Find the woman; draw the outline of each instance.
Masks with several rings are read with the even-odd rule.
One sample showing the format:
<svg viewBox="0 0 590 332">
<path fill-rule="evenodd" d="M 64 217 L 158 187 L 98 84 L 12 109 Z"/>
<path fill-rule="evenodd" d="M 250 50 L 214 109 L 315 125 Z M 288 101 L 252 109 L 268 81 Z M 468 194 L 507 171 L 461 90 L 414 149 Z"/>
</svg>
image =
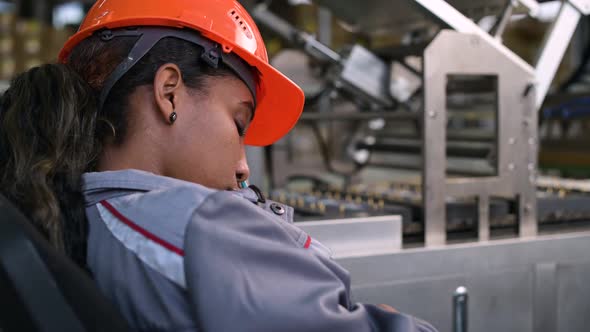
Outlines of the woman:
<svg viewBox="0 0 590 332">
<path fill-rule="evenodd" d="M 70 205 L 57 193 L 64 221 L 45 225 L 54 243 L 68 242 L 69 225 L 80 220 L 68 217 L 65 211 L 85 208 L 88 225 L 86 264 L 102 290 L 119 308 L 134 329 L 146 331 L 432 331 L 433 327 L 386 307 L 350 303 L 348 273 L 332 260 L 322 245 L 291 224 L 292 209 L 267 200 L 255 189 L 239 188 L 249 175 L 243 144 L 270 145 L 289 131 L 301 113 L 304 95 L 297 86 L 268 65 L 263 41 L 252 19 L 238 3 L 232 0 L 101 0 L 91 9 L 79 32 L 67 42 L 59 59 L 76 71 L 97 95 L 97 108 L 86 117 L 86 109 L 78 105 L 44 110 L 55 114 L 44 128 L 31 128 L 30 133 L 11 132 L 17 136 L 41 135 L 52 129 L 54 134 L 49 141 L 60 138 L 71 158 L 80 162 L 75 169 L 52 167 L 63 154 L 50 152 L 47 163 L 49 172 L 38 174 L 51 180 L 48 186 L 54 189 L 63 183 L 68 183 L 68 192 L 77 192 L 80 170 L 92 170 L 81 176 L 84 205 Z M 72 111 L 78 114 L 77 131 L 56 131 Z M 11 87 L 5 106 L 12 110 L 23 92 Z M 87 138 L 74 148 L 68 145 L 70 136 Z M 19 107 L 26 114 L 10 111 L 19 119 L 31 115 L 28 107 Z M 17 127 L 19 120 L 3 118 L 3 126 Z M 14 153 L 8 157 L 18 161 L 20 156 Z M 32 218 L 42 223 L 44 218 Z"/>
</svg>

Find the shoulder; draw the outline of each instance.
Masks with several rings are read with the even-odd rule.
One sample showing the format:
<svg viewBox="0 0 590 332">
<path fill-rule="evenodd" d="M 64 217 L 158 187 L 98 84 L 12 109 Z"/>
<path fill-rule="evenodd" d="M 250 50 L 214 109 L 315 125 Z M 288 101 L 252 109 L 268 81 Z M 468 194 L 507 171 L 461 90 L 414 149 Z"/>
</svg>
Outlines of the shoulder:
<svg viewBox="0 0 590 332">
<path fill-rule="evenodd" d="M 239 243 L 243 245 L 249 242 L 259 244 L 268 241 L 280 242 L 284 245 L 301 248 L 309 246 L 307 234 L 287 220 L 292 217 L 292 208 L 273 202 L 255 203 L 236 192 L 217 192 L 208 196 L 194 213 L 187 227 L 187 236 L 194 240 L 198 238 L 202 245 L 220 243 Z M 211 242 L 211 238 L 217 238 L 216 241 Z"/>
<path fill-rule="evenodd" d="M 88 207 L 87 213 L 90 225 L 89 242 L 89 261 L 94 270 L 101 270 L 101 266 L 112 266 L 112 260 L 118 260 L 128 269 L 132 269 L 137 260 L 150 267 L 149 271 L 155 271 L 184 289 L 185 279 L 183 266 L 185 229 L 195 211 L 208 195 L 212 195 L 216 191 L 195 185 L 177 185 L 153 190 L 145 191 L 126 189 L 122 188 L 116 191 L 110 190 L 110 197 L 105 197 Z M 106 252 L 111 252 L 119 250 L 117 255 L 101 255 Z M 136 271 L 144 271 L 138 267 Z"/>
<path fill-rule="evenodd" d="M 113 217 L 124 223 L 132 223 L 151 233 L 156 234 L 181 246 L 184 230 L 191 219 L 193 214 L 208 197 L 216 193 L 215 190 L 196 185 L 181 185 L 143 192 L 135 192 L 112 198 L 101 200 L 96 204 L 102 218 Z"/>
</svg>

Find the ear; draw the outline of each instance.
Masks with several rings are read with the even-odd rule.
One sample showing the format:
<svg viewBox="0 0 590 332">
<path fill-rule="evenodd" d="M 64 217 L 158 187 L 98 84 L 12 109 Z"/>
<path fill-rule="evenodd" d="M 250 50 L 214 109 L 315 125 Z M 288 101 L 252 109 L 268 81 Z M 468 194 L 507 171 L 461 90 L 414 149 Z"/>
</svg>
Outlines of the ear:
<svg viewBox="0 0 590 332">
<path fill-rule="evenodd" d="M 173 112 L 175 112 L 176 104 L 180 91 L 184 85 L 179 67 L 176 64 L 168 63 L 161 66 L 156 73 L 155 76 L 153 85 L 155 101 L 159 111 L 167 123 L 170 123 L 170 117 Z"/>
</svg>

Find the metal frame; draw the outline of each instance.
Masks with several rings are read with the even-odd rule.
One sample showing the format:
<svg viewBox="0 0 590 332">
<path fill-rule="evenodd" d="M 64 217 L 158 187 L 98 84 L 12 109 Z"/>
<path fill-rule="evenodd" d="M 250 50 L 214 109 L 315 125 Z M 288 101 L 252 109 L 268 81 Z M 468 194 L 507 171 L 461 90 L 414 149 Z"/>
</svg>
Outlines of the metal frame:
<svg viewBox="0 0 590 332">
<path fill-rule="evenodd" d="M 533 16 L 538 13 L 539 3 L 534 0 L 511 1 L 501 12 L 501 18 L 491 35 L 445 0 L 407 0 L 422 12 L 450 30 L 443 30 L 423 52 L 423 85 L 424 89 L 423 136 L 422 158 L 423 162 L 423 204 L 425 212 L 425 241 L 427 246 L 437 246 L 446 244 L 446 196 L 477 197 L 480 220 L 479 239 L 485 241 L 490 238 L 489 225 L 489 202 L 493 196 L 511 197 L 517 202 L 520 237 L 529 237 L 537 235 L 536 207 L 536 181 L 538 140 L 537 133 L 537 113 L 572 37 L 581 16 L 590 13 L 590 0 L 564 0 L 560 13 L 548 35 L 535 69 L 503 44 L 499 37 L 514 8 L 519 6 Z M 448 75 L 495 75 L 498 80 L 497 138 L 498 162 L 496 176 L 482 178 L 446 178 L 446 171 L 446 87 Z M 348 63 L 339 56 L 332 55 L 329 48 L 308 38 L 305 48 L 313 57 L 330 59 L 335 63 Z M 295 29 L 266 13 L 259 18 L 284 34 Z M 334 120 L 334 115 L 320 113 L 316 115 L 303 115 L 309 120 Z M 317 0 L 320 4 L 341 10 L 346 4 L 339 2 Z M 315 45 L 314 50 L 322 50 L 322 57 L 309 49 L 309 45 Z M 357 64 L 354 69 L 367 67 Z M 365 114 L 361 117 L 370 117 L 373 115 Z"/>
<path fill-rule="evenodd" d="M 535 106 L 538 110 L 543 102 L 560 64 L 574 34 L 582 15 L 590 15 L 590 0 L 568 0 L 563 2 L 560 12 L 548 34 L 535 67 L 538 87 Z M 489 41 L 494 38 L 482 29 L 470 19 L 454 8 L 444 0 L 413 0 L 425 11 L 445 26 L 459 32 L 476 34 Z M 524 67 L 530 67 L 527 63 L 498 41 L 496 41 L 496 47 L 515 62 Z M 519 0 L 518 2 L 527 8 L 530 14 L 534 16 L 538 10 L 539 4 L 534 0 Z"/>
<path fill-rule="evenodd" d="M 531 66 L 443 0 L 407 0 L 416 3 L 451 30 L 443 30 L 424 51 L 422 73 L 424 92 L 422 160 L 424 164 L 422 177 L 426 248 L 384 251 L 379 247 L 373 252 L 366 247 L 380 242 L 389 243 L 388 237 L 396 232 L 383 227 L 380 233 L 359 233 L 343 228 L 339 221 L 323 221 L 312 226 L 322 228 L 318 235 L 325 235 L 336 244 L 344 244 L 336 258 L 354 277 L 352 287 L 355 301 L 371 303 L 393 303 L 400 311 L 409 312 L 433 323 L 439 330 L 448 330 L 452 325 L 451 296 L 458 285 L 469 288 L 469 328 L 479 331 L 556 331 L 585 331 L 589 323 L 584 311 L 588 306 L 588 288 L 583 286 L 590 269 L 590 261 L 584 258 L 589 246 L 590 232 L 537 237 L 537 203 L 536 199 L 538 134 L 537 124 L 538 110 L 581 14 L 585 14 L 582 0 L 565 1 L 559 16 L 550 32 L 536 69 Z M 497 79 L 497 175 L 488 177 L 476 178 L 446 178 L 447 82 L 449 75 L 494 75 Z M 446 242 L 446 197 L 477 197 L 479 214 L 479 241 L 454 245 Z M 493 196 L 511 197 L 517 202 L 520 237 L 490 242 L 489 216 L 490 201 Z M 364 119 L 381 114 L 309 114 L 304 116 L 308 121 Z M 533 0 L 519 0 L 534 16 L 539 4 Z M 571 189 L 585 192 L 584 186 L 571 184 Z M 401 116 L 385 113 L 380 118 Z M 346 241 L 357 241 L 351 247 Z M 373 225 L 372 231 L 379 229 Z"/>
<path fill-rule="evenodd" d="M 425 49 L 423 80 L 424 84 L 423 175 L 423 201 L 425 212 L 425 242 L 427 246 L 437 246 L 446 244 L 446 196 L 476 196 L 479 203 L 479 240 L 484 241 L 489 240 L 489 201 L 491 196 L 503 196 L 514 197 L 518 204 L 519 235 L 525 237 L 535 236 L 537 232 L 536 209 L 536 181 L 538 140 L 537 133 L 537 112 L 540 108 L 581 17 L 590 13 L 590 0 L 569 0 L 563 2 L 559 15 L 548 34 L 535 69 L 469 19 L 443 0 L 414 0 L 418 5 L 441 23 L 455 31 L 444 31 Z M 446 109 L 446 83 L 448 74 L 496 74 L 498 79 L 498 176 L 486 178 L 446 178 L 446 167 L 440 167 L 446 164 Z M 535 0 L 524 3 L 531 12 L 538 8 Z"/>
<path fill-rule="evenodd" d="M 544 44 L 536 65 L 536 75 L 538 83 L 538 92 L 535 106 L 540 109 L 559 66 L 574 34 L 582 15 L 588 15 L 590 8 L 590 0 L 570 0 L 563 2 L 560 12 L 545 40 Z"/>
<path fill-rule="evenodd" d="M 568 2 L 574 6 L 579 11 L 584 15 L 589 15 L 590 13 L 590 1 L 586 0 L 568 0 Z"/>
<path fill-rule="evenodd" d="M 450 30 L 443 30 L 427 48 L 423 58 L 424 64 L 423 169 L 423 194 L 426 230 L 425 241 L 427 246 L 445 245 L 446 241 L 446 197 L 477 197 L 479 202 L 480 225 L 479 230 L 479 239 L 484 241 L 489 239 L 489 200 L 491 196 L 513 197 L 519 202 L 520 236 L 534 236 L 538 232 L 535 213 L 536 201 L 536 191 L 535 187 L 537 138 L 536 133 L 537 113 L 534 109 L 534 72 L 511 59 L 488 38 L 483 38 L 479 35 L 462 33 Z M 446 178 L 446 92 L 447 76 L 455 74 L 478 75 L 497 75 L 498 83 L 498 175 L 493 177 L 477 178 Z"/>
<path fill-rule="evenodd" d="M 394 1 L 388 0 L 367 0 L 363 1 L 353 0 L 314 0 L 313 2 L 317 4 L 331 9 L 335 15 L 344 21 L 355 31 L 369 34 L 382 35 L 390 33 L 409 32 L 415 29 L 421 29 L 434 26 L 432 21 L 426 16 L 417 11 L 413 0 Z M 476 20 L 488 15 L 497 15 L 509 0 L 445 0 L 450 6 L 457 9 Z M 525 5 L 519 8 L 527 8 Z"/>
<path fill-rule="evenodd" d="M 495 38 L 482 29 L 469 18 L 463 15 L 463 14 L 443 0 L 412 0 L 415 2 L 424 10 L 437 20 L 444 26 L 461 33 L 473 34 L 477 35 L 481 38 L 490 43 L 501 53 L 501 56 L 506 57 L 510 60 L 524 69 L 528 70 L 532 70 L 532 67 L 521 58 Z"/>
<path fill-rule="evenodd" d="M 539 7 L 540 9 L 539 3 L 535 0 L 517 0 L 518 4 L 519 4 L 526 9 L 526 10 L 530 16 L 535 17 L 538 15 Z"/>
</svg>

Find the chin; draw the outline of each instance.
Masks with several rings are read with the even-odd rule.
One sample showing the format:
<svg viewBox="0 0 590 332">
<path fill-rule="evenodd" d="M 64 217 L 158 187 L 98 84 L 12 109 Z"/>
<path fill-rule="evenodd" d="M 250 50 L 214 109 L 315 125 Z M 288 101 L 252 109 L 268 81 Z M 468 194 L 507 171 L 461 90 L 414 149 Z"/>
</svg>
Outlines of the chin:
<svg viewBox="0 0 590 332">
<path fill-rule="evenodd" d="M 238 183 L 233 183 L 235 184 L 225 186 L 225 189 L 223 190 L 233 191 L 238 190 L 240 189 L 238 185 L 236 184 Z"/>
<path fill-rule="evenodd" d="M 210 185 L 206 187 L 208 187 L 213 189 L 229 191 L 234 191 L 240 189 L 236 186 L 238 185 Z"/>
<path fill-rule="evenodd" d="M 189 181 L 206 187 L 211 189 L 222 190 L 228 190 L 232 191 L 237 189 L 237 183 L 230 184 L 215 182 L 207 181 L 203 181 L 203 179 L 192 179 Z"/>
</svg>

